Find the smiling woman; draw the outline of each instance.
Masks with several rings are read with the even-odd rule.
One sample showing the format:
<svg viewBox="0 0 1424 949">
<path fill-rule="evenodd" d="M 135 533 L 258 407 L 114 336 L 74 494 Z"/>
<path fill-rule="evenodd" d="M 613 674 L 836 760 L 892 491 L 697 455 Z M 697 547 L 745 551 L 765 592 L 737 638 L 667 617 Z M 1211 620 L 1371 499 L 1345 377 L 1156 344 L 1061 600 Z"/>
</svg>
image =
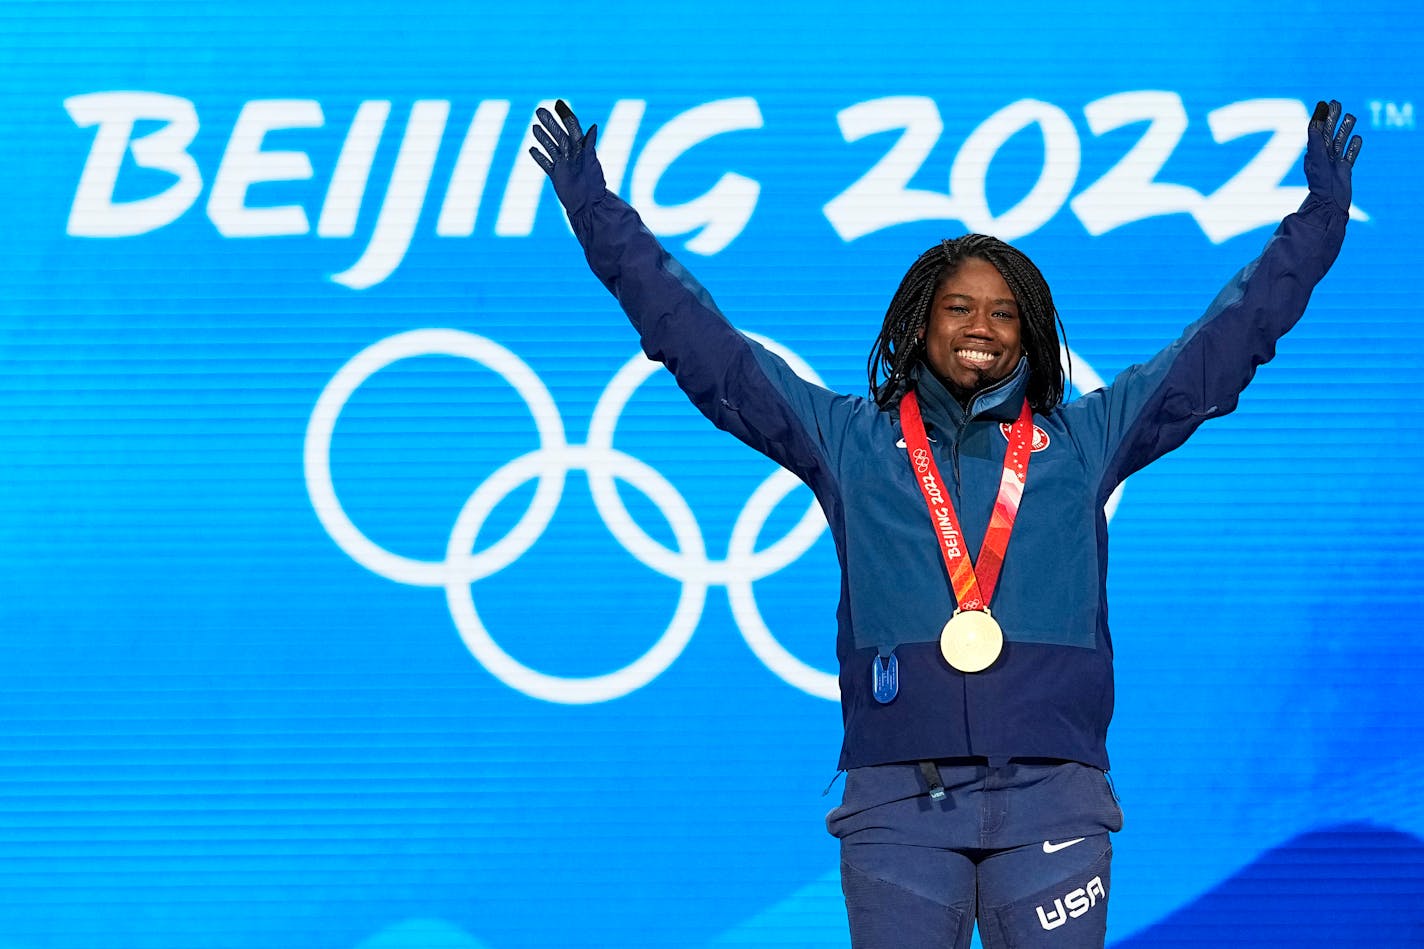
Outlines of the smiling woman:
<svg viewBox="0 0 1424 949">
<path fill-rule="evenodd" d="M 977 392 L 1007 377 L 1022 356 L 1019 308 L 1008 285 L 995 267 L 985 259 L 968 258 L 940 283 L 931 307 L 929 324 L 924 333 L 926 356 L 929 365 L 962 404 L 966 406 Z"/>
<path fill-rule="evenodd" d="M 893 408 L 911 384 L 911 376 L 922 361 L 967 409 L 970 396 L 1010 376 L 1022 356 L 1027 356 L 1028 401 L 1035 412 L 1049 412 L 1063 399 L 1064 381 L 1057 330 L 1058 317 L 1046 279 L 1028 257 L 1003 241 L 979 233 L 945 241 L 924 252 L 908 270 L 889 306 L 867 366 L 871 395 L 882 408 Z"/>
</svg>

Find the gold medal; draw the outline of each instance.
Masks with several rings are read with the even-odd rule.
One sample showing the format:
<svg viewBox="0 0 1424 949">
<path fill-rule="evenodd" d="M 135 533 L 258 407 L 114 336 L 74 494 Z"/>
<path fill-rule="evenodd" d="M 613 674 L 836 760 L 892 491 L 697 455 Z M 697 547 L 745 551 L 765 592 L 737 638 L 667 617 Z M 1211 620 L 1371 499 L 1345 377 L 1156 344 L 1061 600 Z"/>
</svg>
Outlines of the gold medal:
<svg viewBox="0 0 1424 949">
<path fill-rule="evenodd" d="M 947 662 L 956 670 L 967 673 L 979 672 L 991 666 L 1001 653 L 1004 639 L 1000 626 L 986 608 L 982 610 L 956 611 L 943 628 L 940 639 L 941 651 Z"/>
<path fill-rule="evenodd" d="M 940 641 L 942 655 L 951 667 L 963 673 L 977 673 L 993 665 L 1003 650 L 1004 632 L 989 613 L 988 604 L 992 599 L 1022 497 L 1034 438 L 1031 406 L 1026 398 L 1017 419 L 1009 429 L 999 492 L 976 564 L 968 558 L 958 517 L 945 491 L 919 409 L 917 393 L 912 389 L 904 395 L 900 404 L 901 427 L 908 456 L 936 534 L 955 602 L 970 607 L 957 609 L 942 629 Z"/>
</svg>

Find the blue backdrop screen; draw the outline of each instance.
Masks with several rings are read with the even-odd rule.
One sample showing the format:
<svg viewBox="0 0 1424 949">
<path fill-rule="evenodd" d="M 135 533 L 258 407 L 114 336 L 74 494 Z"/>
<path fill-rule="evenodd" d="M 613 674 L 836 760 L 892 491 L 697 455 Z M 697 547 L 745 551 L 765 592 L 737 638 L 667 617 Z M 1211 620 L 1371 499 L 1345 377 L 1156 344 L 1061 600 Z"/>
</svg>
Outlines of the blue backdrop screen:
<svg viewBox="0 0 1424 949">
<path fill-rule="evenodd" d="M 1353 220 L 1339 261 L 1236 411 L 1128 482 L 1112 503 L 1110 588 L 1119 702 L 1109 745 L 1127 824 L 1116 840 L 1109 941 L 1123 946 L 1424 944 L 1423 545 L 1419 263 L 1423 15 L 1413 3 L 1199 3 L 1183 14 L 1108 2 L 1085 14 L 1060 5 L 788 4 L 368 4 L 56 2 L 0 5 L 3 249 L 0 314 L 0 948 L 63 949 L 847 945 L 835 842 L 823 830 L 840 738 L 833 651 L 838 572 L 824 522 L 805 488 L 704 421 L 640 349 L 617 305 L 590 275 L 541 171 L 526 157 L 533 109 L 563 96 L 599 134 L 607 177 L 736 322 L 833 389 L 863 392 L 865 358 L 899 276 L 925 246 L 972 229 L 1014 241 L 1045 271 L 1068 330 L 1076 395 L 1173 340 L 1302 198 L 1304 125 L 1316 98 L 1338 98 L 1361 119 Z"/>
</svg>

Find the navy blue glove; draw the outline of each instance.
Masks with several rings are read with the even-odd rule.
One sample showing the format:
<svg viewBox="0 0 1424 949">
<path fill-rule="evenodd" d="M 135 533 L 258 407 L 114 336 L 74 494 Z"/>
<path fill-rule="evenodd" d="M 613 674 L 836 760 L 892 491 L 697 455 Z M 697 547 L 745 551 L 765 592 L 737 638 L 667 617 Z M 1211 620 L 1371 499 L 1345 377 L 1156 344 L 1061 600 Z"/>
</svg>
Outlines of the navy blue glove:
<svg viewBox="0 0 1424 949">
<path fill-rule="evenodd" d="M 1338 101 L 1332 100 L 1328 103 L 1319 101 L 1308 126 L 1308 138 L 1304 165 L 1309 191 L 1318 197 L 1332 201 L 1339 207 L 1348 211 L 1352 194 L 1351 181 L 1353 165 L 1362 145 L 1360 136 L 1349 137 L 1356 121 L 1354 115 L 1346 113 L 1336 131 L 1336 123 L 1340 118 L 1342 107 Z"/>
<path fill-rule="evenodd" d="M 558 120 L 542 107 L 535 112 L 540 124 L 533 125 L 533 134 L 548 156 L 532 146 L 529 153 L 550 177 L 557 196 L 568 213 L 572 214 L 603 194 L 606 189 L 605 179 L 594 149 L 597 133 L 596 124 L 585 134 L 570 107 L 561 99 L 555 103 Z"/>
</svg>

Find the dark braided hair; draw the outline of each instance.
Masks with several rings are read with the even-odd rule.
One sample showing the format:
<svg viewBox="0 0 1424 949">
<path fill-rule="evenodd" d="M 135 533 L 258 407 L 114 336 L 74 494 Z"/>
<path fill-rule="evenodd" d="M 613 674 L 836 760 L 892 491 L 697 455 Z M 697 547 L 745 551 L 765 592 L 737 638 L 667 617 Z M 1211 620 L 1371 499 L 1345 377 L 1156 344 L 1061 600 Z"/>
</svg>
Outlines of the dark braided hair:
<svg viewBox="0 0 1424 949">
<path fill-rule="evenodd" d="M 1019 306 L 1021 343 L 1029 362 L 1027 397 L 1034 412 L 1045 413 L 1061 403 L 1065 389 L 1059 342 L 1062 327 L 1048 285 L 1037 267 L 1021 251 L 996 238 L 980 234 L 970 234 L 955 240 L 946 240 L 924 252 L 909 269 L 892 298 L 879 335 L 868 358 L 867 369 L 871 396 L 883 409 L 893 408 L 912 384 L 912 372 L 926 350 L 923 338 L 934 297 L 941 284 L 955 273 L 965 259 L 978 257 L 991 263 L 1003 277 Z"/>
</svg>

